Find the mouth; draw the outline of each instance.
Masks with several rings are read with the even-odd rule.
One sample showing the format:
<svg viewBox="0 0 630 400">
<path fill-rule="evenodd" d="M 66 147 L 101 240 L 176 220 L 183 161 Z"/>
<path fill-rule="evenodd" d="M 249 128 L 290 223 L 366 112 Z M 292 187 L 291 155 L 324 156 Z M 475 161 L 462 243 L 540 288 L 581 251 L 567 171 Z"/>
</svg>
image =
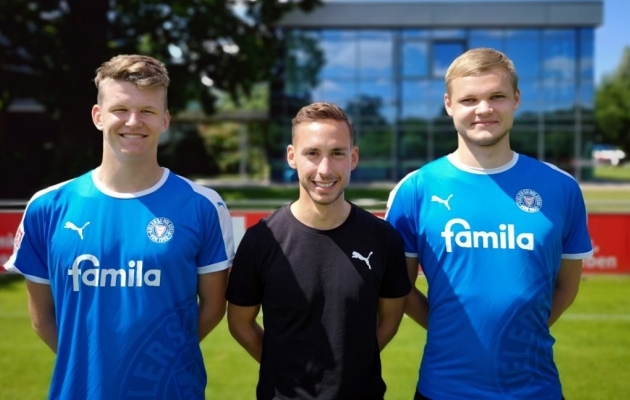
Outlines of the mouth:
<svg viewBox="0 0 630 400">
<path fill-rule="evenodd" d="M 325 189 L 331 188 L 336 182 L 337 181 L 329 182 L 325 182 L 327 183 L 321 182 L 313 181 L 313 183 L 316 187 L 320 188 Z"/>
<path fill-rule="evenodd" d="M 124 138 L 131 139 L 139 139 L 144 138 L 148 135 L 136 134 L 122 134 L 118 135 Z"/>
<path fill-rule="evenodd" d="M 471 124 L 474 127 L 484 127 L 496 124 L 498 123 L 498 121 L 490 120 L 488 121 L 476 121 Z"/>
</svg>

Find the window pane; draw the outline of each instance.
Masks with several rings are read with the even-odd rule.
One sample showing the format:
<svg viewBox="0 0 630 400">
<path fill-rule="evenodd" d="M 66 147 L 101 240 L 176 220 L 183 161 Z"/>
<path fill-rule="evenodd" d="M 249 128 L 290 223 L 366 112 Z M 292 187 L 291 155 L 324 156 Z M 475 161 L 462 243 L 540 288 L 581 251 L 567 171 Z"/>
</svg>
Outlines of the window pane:
<svg viewBox="0 0 630 400">
<path fill-rule="evenodd" d="M 423 77 L 427 75 L 428 71 L 428 60 L 429 46 L 427 42 L 421 41 L 407 41 L 402 44 L 402 54 L 403 58 L 402 73 L 404 77 L 414 76 L 415 77 Z"/>
<path fill-rule="evenodd" d="M 423 102 L 427 101 L 432 98 L 430 94 L 431 86 L 428 81 L 424 80 L 404 80 L 402 83 L 402 99 L 403 105 L 407 103 L 414 102 Z"/>
<path fill-rule="evenodd" d="M 592 81 L 594 78 L 594 38 L 593 29 L 589 28 L 580 30 L 580 63 L 581 79 L 583 80 Z"/>
<path fill-rule="evenodd" d="M 358 42 L 358 61 L 359 75 L 364 78 L 369 77 L 391 77 L 393 74 L 392 68 L 393 54 L 393 38 L 391 32 L 383 32 L 365 31 L 360 34 L 360 38 Z"/>
<path fill-rule="evenodd" d="M 539 41 L 536 39 L 529 40 L 513 39 L 509 38 L 506 43 L 506 54 L 513 62 L 519 77 L 519 79 L 532 79 L 539 78 L 540 74 L 540 62 L 541 58 Z"/>
<path fill-rule="evenodd" d="M 317 102 L 317 101 L 332 102 L 342 107 L 357 96 L 357 91 L 356 82 L 349 80 L 340 80 L 326 79 L 321 81 L 317 87 L 312 92 L 312 101 Z"/>
<path fill-rule="evenodd" d="M 433 49 L 434 58 L 432 66 L 432 73 L 433 77 L 444 77 L 447 70 L 453 60 L 465 51 L 465 47 L 463 42 L 434 42 Z"/>
<path fill-rule="evenodd" d="M 379 80 L 359 81 L 359 93 L 363 95 L 367 95 L 373 97 L 380 98 L 383 104 L 390 104 L 394 102 L 394 85 L 392 80 L 384 79 L 377 79 Z"/>
<path fill-rule="evenodd" d="M 547 79 L 567 81 L 574 81 L 575 77 L 576 63 L 575 64 L 576 54 L 575 30 L 546 30 L 542 32 L 544 36 L 543 68 L 544 78 Z"/>
<path fill-rule="evenodd" d="M 499 51 L 504 51 L 504 34 L 502 30 L 473 30 L 470 32 L 469 47 L 472 48 L 487 47 L 492 48 Z"/>
<path fill-rule="evenodd" d="M 322 34 L 323 38 L 321 42 L 321 49 L 323 50 L 325 63 L 320 77 L 327 78 L 332 77 L 336 78 L 345 77 L 353 77 L 356 75 L 357 53 L 357 49 L 356 34 L 351 31 L 324 31 Z"/>
<path fill-rule="evenodd" d="M 519 115 L 527 113 L 535 113 L 541 110 L 541 101 L 540 94 L 539 85 L 538 81 L 534 80 L 519 80 L 519 87 L 521 95 L 521 103 L 518 110 L 517 109 L 516 115 Z"/>
</svg>

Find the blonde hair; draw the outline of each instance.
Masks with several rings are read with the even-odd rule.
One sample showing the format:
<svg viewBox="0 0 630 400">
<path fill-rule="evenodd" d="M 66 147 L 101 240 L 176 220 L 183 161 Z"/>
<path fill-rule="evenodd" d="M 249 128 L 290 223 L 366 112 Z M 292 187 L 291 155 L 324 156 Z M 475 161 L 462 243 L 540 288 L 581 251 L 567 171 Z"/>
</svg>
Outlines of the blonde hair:
<svg viewBox="0 0 630 400">
<path fill-rule="evenodd" d="M 295 137 L 295 127 L 300 124 L 308 122 L 314 122 L 324 120 L 331 120 L 343 122 L 347 124 L 350 136 L 351 142 L 354 146 L 354 133 L 353 128 L 345 112 L 338 106 L 332 103 L 320 102 L 316 102 L 301 108 L 291 122 L 292 128 L 292 137 Z"/>
<path fill-rule="evenodd" d="M 100 104 L 101 97 L 100 86 L 102 82 L 109 79 L 130 82 L 140 88 L 163 88 L 165 92 L 165 106 L 167 89 L 170 82 L 167 69 L 163 63 L 149 56 L 133 54 L 134 55 L 119 55 L 102 64 L 96 71 L 95 84 L 98 89 L 98 95 L 97 100 Z"/>
<path fill-rule="evenodd" d="M 446 91 L 450 95 L 452 87 L 452 81 L 457 78 L 472 76 L 497 68 L 501 68 L 507 72 L 508 77 L 515 92 L 518 90 L 518 78 L 514 64 L 506 55 L 499 51 L 489 48 L 476 48 L 467 51 L 459 56 L 452 62 L 447 71 L 445 77 Z"/>
</svg>

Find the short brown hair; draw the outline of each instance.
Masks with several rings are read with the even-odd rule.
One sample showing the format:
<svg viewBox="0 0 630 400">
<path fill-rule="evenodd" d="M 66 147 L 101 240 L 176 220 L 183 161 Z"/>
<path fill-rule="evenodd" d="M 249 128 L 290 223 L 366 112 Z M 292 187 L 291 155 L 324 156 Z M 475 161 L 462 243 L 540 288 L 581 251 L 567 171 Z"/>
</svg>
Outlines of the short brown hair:
<svg viewBox="0 0 630 400">
<path fill-rule="evenodd" d="M 499 68 L 504 69 L 507 73 L 515 93 L 518 88 L 518 78 L 514 64 L 506 55 L 499 51 L 489 48 L 475 48 L 468 51 L 459 56 L 452 62 L 447 71 L 445 77 L 446 91 L 450 95 L 452 87 L 452 81 L 457 78 L 472 76 L 483 73 L 495 68 Z"/>
<path fill-rule="evenodd" d="M 292 138 L 295 134 L 295 127 L 300 124 L 308 122 L 314 122 L 324 120 L 331 120 L 343 122 L 347 124 L 352 145 L 354 145 L 354 133 L 352 125 L 346 113 L 337 105 L 331 103 L 321 102 L 316 102 L 301 108 L 291 122 L 292 126 Z"/>
<path fill-rule="evenodd" d="M 101 98 L 100 87 L 101 82 L 110 79 L 130 82 L 141 88 L 164 88 L 166 99 L 166 94 L 170 79 L 165 65 L 159 61 L 149 56 L 133 54 L 134 55 L 119 55 L 102 64 L 96 71 L 96 76 L 94 81 L 99 91 L 97 100 L 100 102 Z"/>
</svg>

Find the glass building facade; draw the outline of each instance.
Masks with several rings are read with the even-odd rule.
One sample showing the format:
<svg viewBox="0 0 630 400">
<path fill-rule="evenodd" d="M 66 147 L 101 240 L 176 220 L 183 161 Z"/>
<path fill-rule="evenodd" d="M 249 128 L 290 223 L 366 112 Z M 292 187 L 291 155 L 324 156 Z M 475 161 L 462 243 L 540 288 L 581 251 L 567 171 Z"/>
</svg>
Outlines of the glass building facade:
<svg viewBox="0 0 630 400">
<path fill-rule="evenodd" d="M 581 168 L 580 161 L 589 148 L 593 133 L 594 65 L 594 30 L 597 18 L 590 25 L 582 21 L 533 26 L 496 26 L 500 20 L 494 19 L 485 26 L 441 26 L 438 20 L 418 26 L 396 26 L 395 20 L 385 24 L 369 23 L 376 26 L 345 26 L 322 22 L 320 27 L 311 17 L 308 23 L 287 24 L 282 28 L 285 39 L 285 55 L 271 88 L 271 116 L 280 132 L 290 132 L 290 120 L 301 106 L 317 101 L 333 102 L 344 108 L 352 120 L 361 157 L 359 165 L 353 176 L 353 181 L 396 181 L 427 162 L 452 152 L 457 146 L 457 136 L 451 119 L 445 112 L 443 98 L 445 90 L 444 75 L 451 62 L 466 50 L 481 47 L 491 47 L 503 52 L 514 61 L 518 73 L 521 102 L 511 134 L 511 142 L 514 150 L 557 165 L 573 174 L 579 179 L 589 179 L 589 170 Z M 280 176 L 274 165 L 284 165 L 272 160 L 273 178 L 277 180 Z M 278 142 L 287 143 L 291 138 L 289 133 Z"/>
</svg>

